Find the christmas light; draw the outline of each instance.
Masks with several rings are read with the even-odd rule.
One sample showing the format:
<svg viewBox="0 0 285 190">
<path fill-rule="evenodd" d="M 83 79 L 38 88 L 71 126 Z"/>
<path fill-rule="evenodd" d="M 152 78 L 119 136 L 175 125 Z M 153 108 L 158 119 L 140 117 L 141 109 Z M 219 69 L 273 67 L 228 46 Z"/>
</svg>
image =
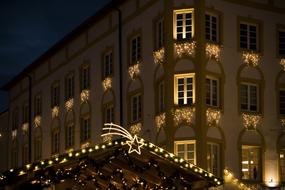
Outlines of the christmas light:
<svg viewBox="0 0 285 190">
<path fill-rule="evenodd" d="M 260 55 L 260 54 L 253 52 L 244 51 L 242 54 L 242 58 L 243 64 L 244 62 L 247 66 L 251 66 L 255 67 L 259 65 L 261 56 Z"/>
<path fill-rule="evenodd" d="M 206 112 L 207 122 L 208 125 L 211 126 L 217 126 L 219 124 L 221 117 L 221 111 L 216 109 L 210 108 L 208 108 Z"/>
<path fill-rule="evenodd" d="M 36 115 L 38 116 L 35 116 L 34 121 L 35 127 L 37 127 L 41 126 L 41 121 L 42 117 L 40 115 Z"/>
<path fill-rule="evenodd" d="M 177 43 L 179 42 L 174 43 L 174 47 L 176 56 L 179 58 L 181 58 L 183 56 L 189 56 L 194 57 L 195 55 L 196 42 L 194 41 L 190 42 L 191 43 L 187 42 L 184 42 L 180 43 L 182 42 Z"/>
<path fill-rule="evenodd" d="M 224 178 L 225 182 L 229 183 L 233 185 L 242 190 L 253 190 L 256 188 L 252 188 L 248 187 L 241 182 L 239 182 L 239 180 L 235 178 L 233 173 L 228 169 L 224 169 Z"/>
<path fill-rule="evenodd" d="M 281 126 L 285 127 L 285 119 L 280 119 Z"/>
<path fill-rule="evenodd" d="M 261 122 L 261 117 L 260 115 L 256 115 L 248 114 L 243 113 L 242 116 L 243 122 L 243 126 L 247 129 L 256 129 L 257 125 Z"/>
<path fill-rule="evenodd" d="M 15 139 L 17 136 L 17 129 L 13 129 L 15 130 L 12 130 L 12 139 Z"/>
<path fill-rule="evenodd" d="M 283 65 L 283 69 L 285 72 L 285 58 L 281 58 L 279 63 L 282 67 Z"/>
<path fill-rule="evenodd" d="M 110 135 L 108 136 L 104 136 L 102 139 L 103 142 L 108 142 L 112 141 L 112 136 Z"/>
<path fill-rule="evenodd" d="M 217 61 L 221 60 L 220 59 L 221 47 L 219 45 L 210 43 L 207 43 L 206 46 L 206 55 L 208 58 L 212 58 L 216 60 Z"/>
<path fill-rule="evenodd" d="M 69 111 L 73 109 L 74 104 L 74 100 L 75 99 L 71 98 L 70 99 L 66 101 L 65 106 L 66 110 Z"/>
<path fill-rule="evenodd" d="M 193 107 L 184 107 L 180 108 L 176 108 L 174 112 L 174 125 L 177 126 L 185 122 L 185 123 L 190 125 L 190 124 L 194 123 L 195 108 Z"/>
<path fill-rule="evenodd" d="M 139 75 L 140 71 L 140 63 L 139 62 L 131 66 L 129 66 L 128 72 L 130 77 L 132 80 L 137 76 Z"/>
<path fill-rule="evenodd" d="M 155 117 L 155 122 L 157 129 L 158 132 L 159 130 L 159 129 L 165 125 L 165 113 L 162 113 L 158 115 Z"/>
<path fill-rule="evenodd" d="M 166 49 L 162 48 L 158 50 L 153 52 L 154 63 L 157 64 L 163 64 L 165 55 L 165 50 Z"/>
<path fill-rule="evenodd" d="M 52 109 L 52 118 L 55 118 L 59 116 L 59 106 L 54 106 Z"/>
<path fill-rule="evenodd" d="M 85 89 L 81 91 L 80 95 L 81 103 L 84 103 L 89 101 L 90 94 L 90 90 L 86 89 Z"/>
<path fill-rule="evenodd" d="M 137 123 L 130 126 L 130 132 L 132 135 L 136 135 L 134 134 L 138 135 L 141 131 L 142 127 L 142 124 L 141 123 Z"/>
<path fill-rule="evenodd" d="M 91 146 L 90 142 L 85 142 L 87 143 L 83 143 L 81 146 L 82 150 L 83 149 L 87 148 Z"/>
<path fill-rule="evenodd" d="M 24 133 L 28 133 L 27 132 L 29 128 L 29 123 L 23 123 L 22 125 L 22 129 Z"/>
<path fill-rule="evenodd" d="M 108 91 L 107 90 L 112 88 L 112 78 L 110 77 L 106 77 L 102 82 L 102 84 L 104 91 Z"/>
</svg>

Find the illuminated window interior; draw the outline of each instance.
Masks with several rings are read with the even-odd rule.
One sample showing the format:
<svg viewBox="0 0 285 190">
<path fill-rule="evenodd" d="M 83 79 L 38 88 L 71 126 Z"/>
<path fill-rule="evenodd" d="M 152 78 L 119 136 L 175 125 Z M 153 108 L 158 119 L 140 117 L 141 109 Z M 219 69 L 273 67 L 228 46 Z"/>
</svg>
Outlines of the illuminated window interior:
<svg viewBox="0 0 285 190">
<path fill-rule="evenodd" d="M 261 176 L 262 171 L 260 167 L 260 148 L 256 146 L 242 146 L 242 179 L 251 180 L 259 180 Z"/>
<path fill-rule="evenodd" d="M 215 175 L 219 176 L 220 174 L 220 148 L 219 144 L 215 143 L 207 143 L 207 170 Z"/>
<path fill-rule="evenodd" d="M 192 39 L 194 35 L 194 24 L 193 9 L 184 9 L 180 10 L 175 10 L 174 13 L 173 17 L 174 23 L 173 21 L 174 29 L 174 39 L 179 40 L 188 39 Z"/>
<path fill-rule="evenodd" d="M 178 74 L 174 76 L 174 102 L 175 104 L 180 106 L 187 105 L 193 105 L 191 104 L 195 103 L 195 74 L 193 73 L 189 74 Z"/>
<path fill-rule="evenodd" d="M 190 162 L 191 163 L 196 164 L 196 144 L 195 140 L 189 140 L 185 141 L 175 141 L 174 144 L 174 153 L 178 156 Z"/>
<path fill-rule="evenodd" d="M 280 178 L 282 182 L 285 182 L 285 149 L 284 149 L 280 151 L 279 160 L 280 158 L 279 162 L 280 168 Z"/>
</svg>

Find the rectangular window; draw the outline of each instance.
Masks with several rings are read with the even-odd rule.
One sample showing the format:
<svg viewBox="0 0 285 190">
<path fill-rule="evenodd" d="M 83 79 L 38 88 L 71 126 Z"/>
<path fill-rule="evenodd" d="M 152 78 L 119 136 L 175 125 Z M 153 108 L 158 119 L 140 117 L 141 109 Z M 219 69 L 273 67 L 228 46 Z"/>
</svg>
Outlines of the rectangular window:
<svg viewBox="0 0 285 190">
<path fill-rule="evenodd" d="M 105 53 L 104 57 L 103 72 L 104 70 L 103 77 L 105 78 L 111 76 L 113 73 L 113 53 L 114 52 L 110 51 L 106 53 Z"/>
<path fill-rule="evenodd" d="M 81 67 L 80 77 L 81 79 L 81 91 L 84 90 L 89 89 L 90 87 L 90 67 L 89 65 L 85 65 Z"/>
<path fill-rule="evenodd" d="M 35 116 L 40 115 L 41 115 L 42 111 L 42 99 L 41 95 L 37 95 L 35 98 Z"/>
<path fill-rule="evenodd" d="M 81 142 L 84 142 L 90 139 L 91 135 L 90 121 L 90 117 L 85 117 L 87 118 L 82 118 L 81 121 Z"/>
<path fill-rule="evenodd" d="M 18 113 L 19 115 L 18 110 L 14 110 L 12 116 L 12 130 L 14 130 L 18 129 L 19 121 L 19 117 Z"/>
<path fill-rule="evenodd" d="M 135 64 L 141 60 L 141 39 L 140 35 L 139 35 L 135 36 L 135 37 L 131 39 L 130 46 L 130 65 Z"/>
<path fill-rule="evenodd" d="M 180 11 L 182 10 L 176 10 L 178 11 L 174 11 L 174 38 L 178 40 L 189 39 L 190 39 L 194 36 L 193 33 L 193 11 L 191 10 L 186 10 Z"/>
<path fill-rule="evenodd" d="M 14 168 L 18 167 L 18 151 L 16 147 L 15 146 L 12 150 L 12 152 L 11 159 L 12 157 L 11 162 L 12 168 Z"/>
<path fill-rule="evenodd" d="M 155 32 L 156 38 L 156 47 L 154 48 L 158 49 L 162 48 L 164 45 L 164 22 L 163 18 L 161 19 L 159 19 L 156 24 L 156 34 Z"/>
<path fill-rule="evenodd" d="M 209 106 L 213 106 L 217 107 L 219 104 L 219 83 L 217 79 L 210 78 L 206 78 L 206 104 Z"/>
<path fill-rule="evenodd" d="M 28 145 L 27 144 L 23 146 L 23 164 L 29 163 L 29 152 Z"/>
<path fill-rule="evenodd" d="M 73 124 L 69 124 L 66 128 L 66 148 L 72 147 L 74 144 L 74 126 Z"/>
<path fill-rule="evenodd" d="M 257 51 L 258 49 L 258 26 L 255 24 L 244 23 L 240 23 L 240 48 L 243 49 Z"/>
<path fill-rule="evenodd" d="M 240 89 L 241 95 L 241 110 L 244 111 L 257 112 L 258 110 L 259 104 L 258 106 L 259 98 L 259 90 L 258 85 L 254 84 L 242 84 L 241 87 L 241 91 Z"/>
<path fill-rule="evenodd" d="M 261 160 L 260 152 L 260 148 L 255 146 L 247 146 L 243 145 L 242 148 L 242 179 L 251 180 L 260 180 L 261 178 L 262 171 L 261 169 L 261 165 L 260 158 Z"/>
<path fill-rule="evenodd" d="M 279 114 L 285 115 L 285 89 L 280 89 L 279 92 Z"/>
<path fill-rule="evenodd" d="M 218 16 L 211 14 L 206 14 L 205 17 L 205 22 L 206 20 L 205 27 L 206 40 L 213 42 L 219 42 L 219 37 L 218 39 L 219 35 L 219 29 L 218 31 L 219 27 Z"/>
<path fill-rule="evenodd" d="M 105 115 L 104 122 L 107 123 L 114 123 L 114 107 L 113 105 L 109 105 L 105 107 L 105 108 L 104 117 Z"/>
<path fill-rule="evenodd" d="M 284 149 L 280 151 L 279 159 L 280 171 L 280 178 L 282 182 L 285 182 L 285 149 Z"/>
<path fill-rule="evenodd" d="M 158 85 L 158 111 L 159 113 L 165 111 L 165 88 L 164 81 L 161 81 Z"/>
<path fill-rule="evenodd" d="M 174 153 L 181 158 L 186 159 L 184 160 L 188 161 L 193 164 L 196 164 L 196 147 L 195 140 L 191 140 L 187 141 L 175 141 L 174 144 Z"/>
<path fill-rule="evenodd" d="M 132 122 L 136 122 L 140 120 L 141 119 L 142 111 L 142 107 L 141 94 L 137 94 L 131 97 L 131 120 Z"/>
<path fill-rule="evenodd" d="M 279 41 L 278 40 L 279 44 L 278 46 L 279 48 L 279 55 L 285 56 L 285 31 L 278 31 L 278 35 Z"/>
<path fill-rule="evenodd" d="M 65 80 L 65 99 L 66 101 L 74 97 L 74 76 L 75 75 L 71 74 L 67 76 Z"/>
<path fill-rule="evenodd" d="M 174 79 L 175 85 L 174 84 L 175 95 L 174 93 L 175 100 L 175 104 L 179 106 L 187 105 L 191 105 L 195 102 L 194 81 L 194 74 L 177 74 L 179 75 L 175 75 L 175 81 Z"/>
<path fill-rule="evenodd" d="M 42 142 L 40 137 L 36 137 L 35 140 L 35 153 L 34 154 L 35 160 L 40 160 L 42 156 L 41 157 L 42 147 Z"/>
<path fill-rule="evenodd" d="M 60 143 L 60 134 L 58 130 L 54 130 L 52 133 L 52 154 L 56 154 L 59 153 Z"/>
<path fill-rule="evenodd" d="M 207 143 L 207 168 L 208 172 L 210 172 L 217 176 L 220 176 L 220 149 L 219 144 L 215 143 Z"/>
<path fill-rule="evenodd" d="M 29 119 L 29 106 L 26 102 L 23 106 L 23 123 L 28 123 Z"/>
<path fill-rule="evenodd" d="M 60 100 L 60 91 L 59 84 L 57 83 L 55 84 L 53 84 L 51 88 L 51 106 L 52 108 L 56 106 L 59 106 Z"/>
</svg>

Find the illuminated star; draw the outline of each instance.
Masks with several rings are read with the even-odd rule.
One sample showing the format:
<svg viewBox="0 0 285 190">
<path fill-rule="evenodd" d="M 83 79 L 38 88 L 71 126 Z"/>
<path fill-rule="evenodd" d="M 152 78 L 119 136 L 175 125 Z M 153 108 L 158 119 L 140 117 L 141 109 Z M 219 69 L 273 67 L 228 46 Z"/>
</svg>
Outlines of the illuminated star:
<svg viewBox="0 0 285 190">
<path fill-rule="evenodd" d="M 127 141 L 126 142 L 129 146 L 129 150 L 128 152 L 129 154 L 133 152 L 135 152 L 140 155 L 141 153 L 141 152 L 140 148 L 144 145 L 143 141 L 139 141 L 136 135 L 131 139 L 133 140 Z"/>
</svg>

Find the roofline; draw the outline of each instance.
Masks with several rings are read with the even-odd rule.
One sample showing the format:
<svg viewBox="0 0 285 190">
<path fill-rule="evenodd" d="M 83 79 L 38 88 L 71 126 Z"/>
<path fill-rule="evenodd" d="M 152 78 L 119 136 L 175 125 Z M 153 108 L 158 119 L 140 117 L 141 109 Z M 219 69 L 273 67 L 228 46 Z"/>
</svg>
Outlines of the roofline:
<svg viewBox="0 0 285 190">
<path fill-rule="evenodd" d="M 0 116 L 1 116 L 9 112 L 9 109 L 6 109 L 0 112 Z"/>
<path fill-rule="evenodd" d="M 102 8 L 98 10 L 95 14 L 91 16 L 84 21 L 77 27 L 70 32 L 57 42 L 50 48 L 40 56 L 33 61 L 32 63 L 22 70 L 19 74 L 14 77 L 8 82 L 3 86 L 1 88 L 2 90 L 7 91 L 15 85 L 18 81 L 27 76 L 34 70 L 43 64 L 46 59 L 53 55 L 62 48 L 69 42 L 71 41 L 80 35 L 83 31 L 87 29 L 95 23 L 99 21 L 109 13 L 116 7 L 124 3 L 127 0 L 111 0 L 111 2 L 107 4 Z"/>
</svg>

